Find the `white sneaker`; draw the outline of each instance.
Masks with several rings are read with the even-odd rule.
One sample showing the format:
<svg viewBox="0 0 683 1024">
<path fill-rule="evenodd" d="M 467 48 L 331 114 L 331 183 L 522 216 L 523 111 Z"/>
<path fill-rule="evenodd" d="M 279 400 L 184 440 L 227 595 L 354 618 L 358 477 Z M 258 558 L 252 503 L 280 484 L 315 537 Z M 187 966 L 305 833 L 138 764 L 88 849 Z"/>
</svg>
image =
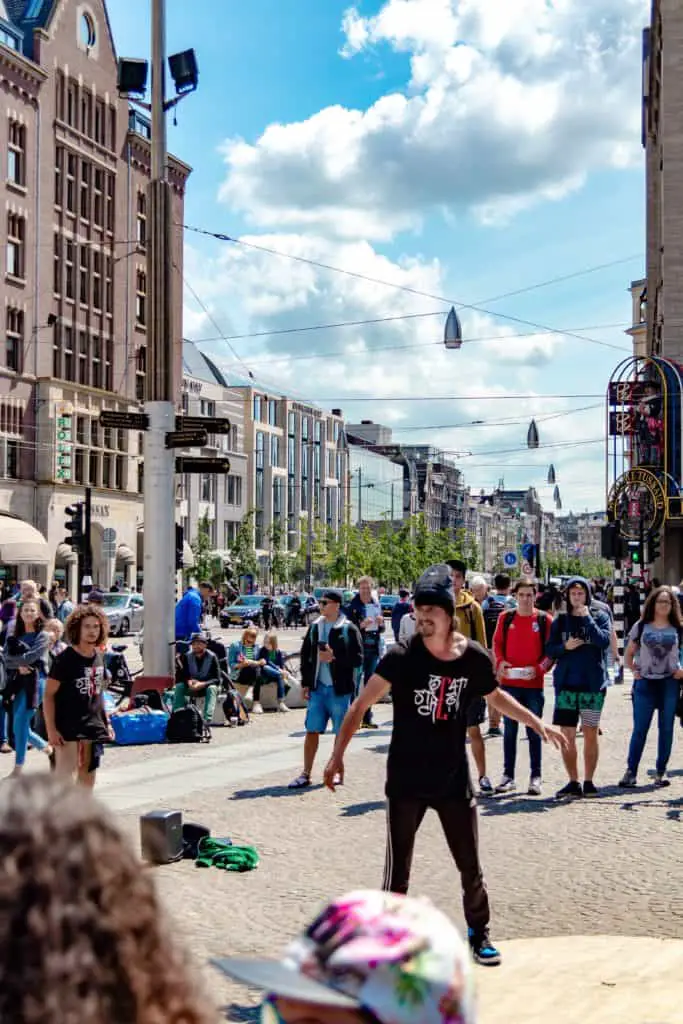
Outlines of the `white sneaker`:
<svg viewBox="0 0 683 1024">
<path fill-rule="evenodd" d="M 515 780 L 507 775 L 503 775 L 499 784 L 496 788 L 494 792 L 501 794 L 513 792 L 516 790 Z"/>
<path fill-rule="evenodd" d="M 252 706 L 251 713 L 256 715 L 260 715 L 264 713 L 263 707 L 259 701 L 254 701 Z"/>
<path fill-rule="evenodd" d="M 278 705 L 278 711 L 282 713 L 289 713 L 290 710 L 284 701 L 280 701 Z"/>
<path fill-rule="evenodd" d="M 542 791 L 542 780 L 540 776 L 531 776 L 528 789 L 528 795 L 535 796 L 540 796 Z"/>
<path fill-rule="evenodd" d="M 250 702 L 253 698 L 253 687 L 249 686 L 245 692 L 244 697 L 245 702 Z"/>
</svg>

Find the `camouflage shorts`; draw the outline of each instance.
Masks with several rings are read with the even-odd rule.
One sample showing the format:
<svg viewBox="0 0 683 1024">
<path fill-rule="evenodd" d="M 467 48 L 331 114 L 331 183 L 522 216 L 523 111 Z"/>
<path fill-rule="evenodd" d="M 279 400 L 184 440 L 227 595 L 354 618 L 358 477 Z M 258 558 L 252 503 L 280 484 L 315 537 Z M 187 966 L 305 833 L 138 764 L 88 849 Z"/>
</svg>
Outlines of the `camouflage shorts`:
<svg viewBox="0 0 683 1024">
<path fill-rule="evenodd" d="M 572 727 L 578 725 L 580 719 L 582 726 L 595 728 L 599 726 L 600 719 L 605 700 L 605 691 L 596 692 L 598 693 L 567 690 L 561 690 L 556 693 L 553 724 L 561 726 Z"/>
</svg>

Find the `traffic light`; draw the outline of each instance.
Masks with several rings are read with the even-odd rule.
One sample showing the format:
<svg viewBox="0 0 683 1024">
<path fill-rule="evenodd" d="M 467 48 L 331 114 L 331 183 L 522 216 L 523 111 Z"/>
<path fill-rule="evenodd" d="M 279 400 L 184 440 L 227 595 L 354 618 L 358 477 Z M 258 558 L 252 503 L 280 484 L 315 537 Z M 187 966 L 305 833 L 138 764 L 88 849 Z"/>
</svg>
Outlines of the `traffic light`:
<svg viewBox="0 0 683 1024">
<path fill-rule="evenodd" d="M 65 530 L 67 535 L 64 539 L 64 543 L 69 544 L 76 552 L 82 552 L 84 548 L 85 534 L 84 511 L 84 502 L 79 502 L 66 508 Z"/>
<path fill-rule="evenodd" d="M 620 560 L 628 556 L 631 550 L 630 544 L 621 536 L 621 524 L 617 521 L 606 524 L 601 529 L 601 556 L 606 559 L 613 560 Z"/>
<path fill-rule="evenodd" d="M 639 540 L 628 540 L 628 554 L 633 565 L 642 565 L 643 561 L 643 553 L 641 543 Z"/>
<path fill-rule="evenodd" d="M 181 524 L 175 524 L 175 567 L 176 571 L 181 571 L 183 567 L 184 539 L 184 530 Z"/>
<path fill-rule="evenodd" d="M 655 562 L 660 555 L 661 541 L 661 537 L 659 533 L 651 535 L 648 539 L 648 563 L 651 564 Z"/>
</svg>

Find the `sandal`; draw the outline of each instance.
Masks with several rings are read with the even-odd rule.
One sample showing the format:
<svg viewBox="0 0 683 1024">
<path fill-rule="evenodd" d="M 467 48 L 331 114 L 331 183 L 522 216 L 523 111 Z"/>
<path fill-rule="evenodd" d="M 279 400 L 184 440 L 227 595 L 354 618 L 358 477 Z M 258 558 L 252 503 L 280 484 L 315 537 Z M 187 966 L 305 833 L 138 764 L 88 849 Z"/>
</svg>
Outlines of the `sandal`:
<svg viewBox="0 0 683 1024">
<path fill-rule="evenodd" d="M 300 789 L 308 787 L 311 783 L 310 776 L 303 772 L 287 786 L 290 789 Z"/>
</svg>

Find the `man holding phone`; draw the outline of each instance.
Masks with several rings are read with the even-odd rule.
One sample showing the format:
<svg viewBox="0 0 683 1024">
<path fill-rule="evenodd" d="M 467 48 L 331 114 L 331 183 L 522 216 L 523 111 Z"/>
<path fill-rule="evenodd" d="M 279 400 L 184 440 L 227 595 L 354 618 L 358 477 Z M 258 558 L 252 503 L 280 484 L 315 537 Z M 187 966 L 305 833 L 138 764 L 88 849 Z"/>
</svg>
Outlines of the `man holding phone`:
<svg viewBox="0 0 683 1024">
<path fill-rule="evenodd" d="M 319 600 L 321 616 L 310 625 L 304 639 L 301 654 L 301 673 L 304 696 L 309 702 L 305 721 L 304 764 L 302 773 L 288 785 L 290 789 L 301 789 L 310 786 L 312 769 L 319 744 L 320 734 L 324 733 L 330 719 L 336 736 L 354 697 L 355 675 L 363 660 L 363 645 L 359 631 L 341 611 L 342 595 L 340 591 L 328 588 Z M 336 784 L 341 784 L 343 780 L 340 775 Z"/>
</svg>

